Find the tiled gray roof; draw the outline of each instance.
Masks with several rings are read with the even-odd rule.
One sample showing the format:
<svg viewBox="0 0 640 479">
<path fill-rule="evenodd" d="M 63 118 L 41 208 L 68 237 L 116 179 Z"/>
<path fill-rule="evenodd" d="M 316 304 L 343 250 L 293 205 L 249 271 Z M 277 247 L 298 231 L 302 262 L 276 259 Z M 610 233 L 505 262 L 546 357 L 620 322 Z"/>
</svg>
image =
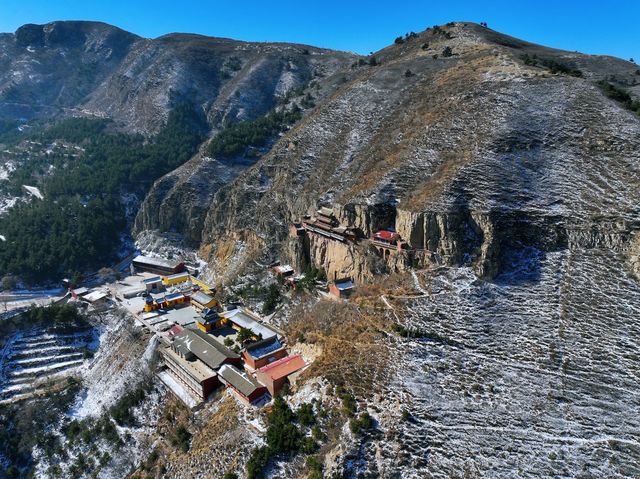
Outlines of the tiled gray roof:
<svg viewBox="0 0 640 479">
<path fill-rule="evenodd" d="M 227 383 L 247 397 L 248 397 L 257 389 L 264 387 L 254 379 L 245 374 L 243 374 L 235 367 L 229 365 L 225 365 L 218 371 L 218 375 Z"/>
<path fill-rule="evenodd" d="M 186 351 L 190 352 L 212 369 L 216 370 L 228 359 L 238 359 L 240 356 L 228 348 L 221 344 L 211 336 L 199 330 L 185 329 L 175 337 L 174 346 L 184 356 Z"/>
</svg>

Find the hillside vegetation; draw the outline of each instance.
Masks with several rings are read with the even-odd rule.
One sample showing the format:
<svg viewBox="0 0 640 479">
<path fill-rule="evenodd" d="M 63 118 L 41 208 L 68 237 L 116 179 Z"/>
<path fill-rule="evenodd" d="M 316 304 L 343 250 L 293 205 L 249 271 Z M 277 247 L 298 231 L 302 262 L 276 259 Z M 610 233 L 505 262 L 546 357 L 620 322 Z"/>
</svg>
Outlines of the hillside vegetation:
<svg viewBox="0 0 640 479">
<path fill-rule="evenodd" d="M 0 271 L 17 276 L 29 283 L 53 280 L 63 275 L 97 270 L 116 259 L 116 253 L 121 246 L 121 235 L 127 233 L 126 203 L 128 195 L 144 196 L 153 181 L 188 160 L 203 138 L 202 133 L 207 125 L 190 104 L 182 104 L 173 109 L 165 126 L 156 136 L 147 141 L 143 136 L 109 132 L 107 121 L 75 118 L 63 121 L 30 138 L 45 144 L 57 140 L 80 145 L 85 151 L 77 157 L 43 155 L 24 162 L 12 175 L 9 185 L 4 187 L 19 193 L 22 184 L 39 185 L 45 200 L 34 200 L 16 206 L 0 219 L 0 230 L 7 240 L 0 243 Z"/>
</svg>

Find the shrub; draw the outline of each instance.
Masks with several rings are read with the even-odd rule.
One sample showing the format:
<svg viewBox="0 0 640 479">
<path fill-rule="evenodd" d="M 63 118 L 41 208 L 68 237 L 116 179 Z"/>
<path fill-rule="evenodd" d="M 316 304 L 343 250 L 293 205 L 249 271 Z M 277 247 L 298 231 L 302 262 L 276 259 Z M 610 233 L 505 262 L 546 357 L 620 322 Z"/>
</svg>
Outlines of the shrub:
<svg viewBox="0 0 640 479">
<path fill-rule="evenodd" d="M 268 289 L 267 294 L 262 310 L 262 314 L 271 314 L 275 309 L 279 301 L 280 297 L 280 287 L 276 284 L 271 284 Z"/>
<path fill-rule="evenodd" d="M 373 419 L 367 412 L 363 412 L 358 418 L 351 418 L 349 424 L 351 432 L 355 435 L 368 431 L 373 428 Z"/>
<path fill-rule="evenodd" d="M 315 104 L 313 96 L 309 93 L 307 93 L 303 98 L 300 103 L 301 106 L 306 109 L 312 108 L 316 105 Z"/>
<path fill-rule="evenodd" d="M 399 36 L 395 38 L 394 43 L 396 44 L 400 44 L 404 43 L 404 40 L 402 36 Z"/>
<path fill-rule="evenodd" d="M 247 149 L 251 147 L 258 148 L 265 146 L 269 139 L 285 129 L 289 125 L 296 122 L 301 116 L 299 108 L 295 104 L 290 111 L 273 111 L 264 116 L 253 121 L 242 122 L 228 126 L 220 133 L 212 139 L 207 149 L 209 155 L 225 158 L 233 158 L 245 153 Z"/>
<path fill-rule="evenodd" d="M 248 328 L 241 327 L 240 331 L 237 334 L 236 338 L 239 343 L 242 343 L 247 340 L 252 338 L 253 334 L 251 330 L 247 329 Z"/>
<path fill-rule="evenodd" d="M 346 391 L 342 388 L 339 388 L 337 392 L 339 397 L 342 401 L 343 406 L 343 410 L 347 416 L 351 417 L 355 416 L 356 410 L 357 412 L 357 407 L 356 402 L 354 396 L 350 392 Z"/>
<path fill-rule="evenodd" d="M 444 337 L 439 334 L 434 332 L 430 332 L 420 328 L 413 328 L 409 329 L 399 324 L 395 324 L 391 327 L 396 333 L 402 337 L 406 338 L 427 339 L 451 346 L 455 346 L 459 344 L 454 340 Z"/>
<path fill-rule="evenodd" d="M 110 412 L 115 421 L 121 426 L 134 426 L 136 422 L 136 418 L 133 414 L 132 409 L 139 405 L 143 401 L 146 394 L 146 387 L 142 385 L 126 393 L 111 407 Z"/>
<path fill-rule="evenodd" d="M 10 275 L 5 275 L 2 279 L 1 286 L 3 290 L 11 290 L 16 288 L 17 282 L 15 277 Z"/>
<path fill-rule="evenodd" d="M 66 439 L 72 442 L 81 434 L 82 428 L 79 421 L 73 420 L 63 427 L 62 430 L 65 435 Z"/>
<path fill-rule="evenodd" d="M 155 448 L 149 455 L 147 459 L 147 462 L 148 466 L 155 464 L 155 463 L 159 457 L 159 454 L 157 450 Z"/>
<path fill-rule="evenodd" d="M 368 412 L 365 411 L 365 412 L 361 414 L 359 419 L 362 427 L 364 430 L 368 430 L 372 429 L 374 424 L 373 419 Z"/>
<path fill-rule="evenodd" d="M 62 473 L 63 472 L 61 467 L 57 464 L 56 464 L 49 467 L 48 470 L 49 475 L 55 477 L 61 477 Z"/>
<path fill-rule="evenodd" d="M 105 466 L 108 464 L 111 458 L 110 454 L 108 452 L 104 452 L 100 458 L 99 463 L 100 465 L 104 467 Z"/>
<path fill-rule="evenodd" d="M 606 96 L 622 104 L 626 108 L 640 115 L 640 102 L 636 100 L 633 100 L 629 93 L 623 89 L 616 86 L 604 80 L 597 83 Z"/>
<path fill-rule="evenodd" d="M 82 440 L 85 444 L 89 444 L 92 443 L 96 435 L 100 433 L 100 429 L 95 429 L 91 427 L 91 424 L 87 424 L 85 428 L 82 433 Z"/>
<path fill-rule="evenodd" d="M 285 424 L 279 423 L 278 425 L 270 427 L 267 431 L 267 444 L 272 451 L 280 453 L 287 453 L 296 452 L 299 448 L 302 436 L 298 428 L 294 424 L 290 423 Z"/>
<path fill-rule="evenodd" d="M 102 427 L 102 433 L 105 440 L 113 446 L 118 447 L 122 445 L 122 441 L 119 436 L 117 429 L 109 417 L 105 416 Z"/>
<path fill-rule="evenodd" d="M 242 68 L 242 64 L 241 59 L 235 56 L 231 56 L 226 59 L 222 67 L 232 71 L 238 71 Z"/>
<path fill-rule="evenodd" d="M 171 444 L 178 449 L 185 453 L 189 451 L 192 434 L 189 432 L 184 425 L 180 425 L 170 440 Z"/>
<path fill-rule="evenodd" d="M 299 423 L 303 426 L 307 427 L 311 426 L 315 424 L 316 420 L 312 404 L 308 403 L 303 403 L 299 408 L 296 413 L 298 418 Z"/>
<path fill-rule="evenodd" d="M 258 479 L 263 477 L 262 471 L 266 466 L 270 459 L 271 454 L 269 448 L 265 446 L 254 448 L 248 461 L 246 466 L 247 474 L 247 479 Z"/>
<path fill-rule="evenodd" d="M 557 60 L 549 58 L 542 58 L 535 55 L 524 54 L 520 57 L 526 65 L 532 66 L 543 67 L 547 69 L 554 74 L 563 74 L 578 77 L 582 77 L 583 75 L 581 71 L 570 67 L 557 61 Z"/>
<path fill-rule="evenodd" d="M 295 423 L 296 418 L 302 424 L 311 424 L 315 423 L 312 404 L 303 404 L 295 414 L 281 395 L 274 397 L 273 407 L 267 418 L 268 427 L 266 437 L 267 446 L 254 448 L 247 464 L 247 479 L 257 479 L 262 477 L 262 472 L 273 455 L 294 455 L 299 452 L 306 454 L 314 453 L 318 447 L 315 437 L 306 437 Z"/>
<path fill-rule="evenodd" d="M 444 48 L 442 52 L 442 57 L 448 58 L 446 57 L 451 57 L 453 54 L 451 47 L 448 46 Z"/>
<path fill-rule="evenodd" d="M 302 453 L 307 454 L 311 454 L 315 452 L 317 450 L 318 446 L 317 444 L 312 438 L 308 437 L 303 437 L 300 442 L 299 448 Z"/>
<path fill-rule="evenodd" d="M 231 471 L 229 471 L 224 474 L 223 479 L 238 479 L 238 478 L 237 474 Z"/>
<path fill-rule="evenodd" d="M 317 458 L 313 457 L 308 457 L 306 461 L 306 465 L 309 471 L 308 479 L 322 479 L 323 477 L 322 472 L 323 474 L 323 465 Z"/>
<path fill-rule="evenodd" d="M 311 291 L 315 286 L 315 283 L 317 280 L 322 281 L 326 279 L 326 274 L 323 270 L 318 268 L 312 267 L 296 285 L 296 291 L 301 292 L 305 290 Z"/>
<path fill-rule="evenodd" d="M 326 433 L 325 435 L 319 425 L 318 426 L 317 424 L 312 427 L 311 432 L 312 432 L 312 436 L 316 441 L 321 442 L 325 441 L 326 439 Z"/>
<path fill-rule="evenodd" d="M 614 439 L 610 439 L 606 441 L 610 449 L 615 450 L 617 450 L 616 451 L 620 449 L 620 443 L 618 440 Z"/>
<path fill-rule="evenodd" d="M 295 418 L 294 414 L 282 396 L 276 396 L 272 410 L 268 417 L 269 427 L 267 431 L 267 443 L 274 453 L 287 452 L 292 452 L 298 449 L 301 434 L 297 427 L 292 423 Z"/>
</svg>

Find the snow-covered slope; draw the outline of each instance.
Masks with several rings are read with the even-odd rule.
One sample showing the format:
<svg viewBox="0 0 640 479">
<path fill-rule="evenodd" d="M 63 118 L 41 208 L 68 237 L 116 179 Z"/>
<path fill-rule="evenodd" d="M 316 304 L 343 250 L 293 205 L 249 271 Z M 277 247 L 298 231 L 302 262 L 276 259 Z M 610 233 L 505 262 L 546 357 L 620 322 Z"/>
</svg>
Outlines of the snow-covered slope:
<svg viewBox="0 0 640 479">
<path fill-rule="evenodd" d="M 453 477 L 466 474 L 470 477 L 604 477 L 634 478 L 640 473 L 640 443 L 638 439 L 640 394 L 636 388 L 640 366 L 636 352 L 640 344 L 640 285 L 623 270 L 623 257 L 609 251 L 580 250 L 544 254 L 534 251 L 516 258 L 510 271 L 491 284 L 479 280 L 470 268 L 443 269 L 427 282 L 428 295 L 409 299 L 392 299 L 405 327 L 423 331 L 424 339 L 399 339 L 388 352 L 393 366 L 393 381 L 379 385 L 378 401 L 370 403 L 385 435 L 355 452 L 364 462 L 342 466 L 351 473 L 369 472 L 386 477 Z M 402 420 L 403 408 L 411 415 Z"/>
</svg>

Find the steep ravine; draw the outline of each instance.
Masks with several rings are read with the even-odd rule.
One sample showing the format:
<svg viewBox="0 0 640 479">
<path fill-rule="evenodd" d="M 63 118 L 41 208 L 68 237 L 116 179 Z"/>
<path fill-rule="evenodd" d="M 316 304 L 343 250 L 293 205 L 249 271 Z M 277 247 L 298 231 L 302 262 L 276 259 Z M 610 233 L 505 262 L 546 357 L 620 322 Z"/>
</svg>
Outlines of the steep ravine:
<svg viewBox="0 0 640 479">
<path fill-rule="evenodd" d="M 289 111 L 305 106 L 301 111 L 304 116 L 313 110 L 313 103 L 305 103 L 305 99 L 312 98 L 315 102 L 332 94 L 342 82 L 341 73 L 352 55 L 328 55 L 303 63 L 309 55 L 303 54 L 299 63 L 295 62 L 293 57 L 278 63 L 275 59 L 267 57 L 257 61 L 259 65 L 248 64 L 226 83 L 209 109 L 208 116 L 213 128 L 210 135 L 212 139 L 231 123 L 255 119 L 272 112 L 271 108 L 278 103 L 276 109 Z M 280 135 L 275 133 L 263 146 L 250 148 L 243 154 L 229 158 L 212 156 L 208 149 L 209 139 L 202 144 L 199 152 L 188 162 L 157 181 L 141 205 L 134 226 L 134 234 L 139 235 L 144 232 L 160 233 L 175 232 L 183 235 L 188 242 L 196 246 L 200 243 L 206 217 L 215 193 L 259 160 L 270 148 Z"/>
<path fill-rule="evenodd" d="M 200 242 L 204 220 L 214 194 L 217 190 L 236 177 L 244 169 L 248 166 L 248 161 L 223 162 L 198 154 L 188 162 L 172 172 L 159 179 L 153 186 L 141 205 L 135 220 L 134 233 L 138 235 L 145 231 L 157 230 L 161 233 L 166 232 L 177 232 L 184 236 L 187 241 L 197 246 Z"/>
</svg>

